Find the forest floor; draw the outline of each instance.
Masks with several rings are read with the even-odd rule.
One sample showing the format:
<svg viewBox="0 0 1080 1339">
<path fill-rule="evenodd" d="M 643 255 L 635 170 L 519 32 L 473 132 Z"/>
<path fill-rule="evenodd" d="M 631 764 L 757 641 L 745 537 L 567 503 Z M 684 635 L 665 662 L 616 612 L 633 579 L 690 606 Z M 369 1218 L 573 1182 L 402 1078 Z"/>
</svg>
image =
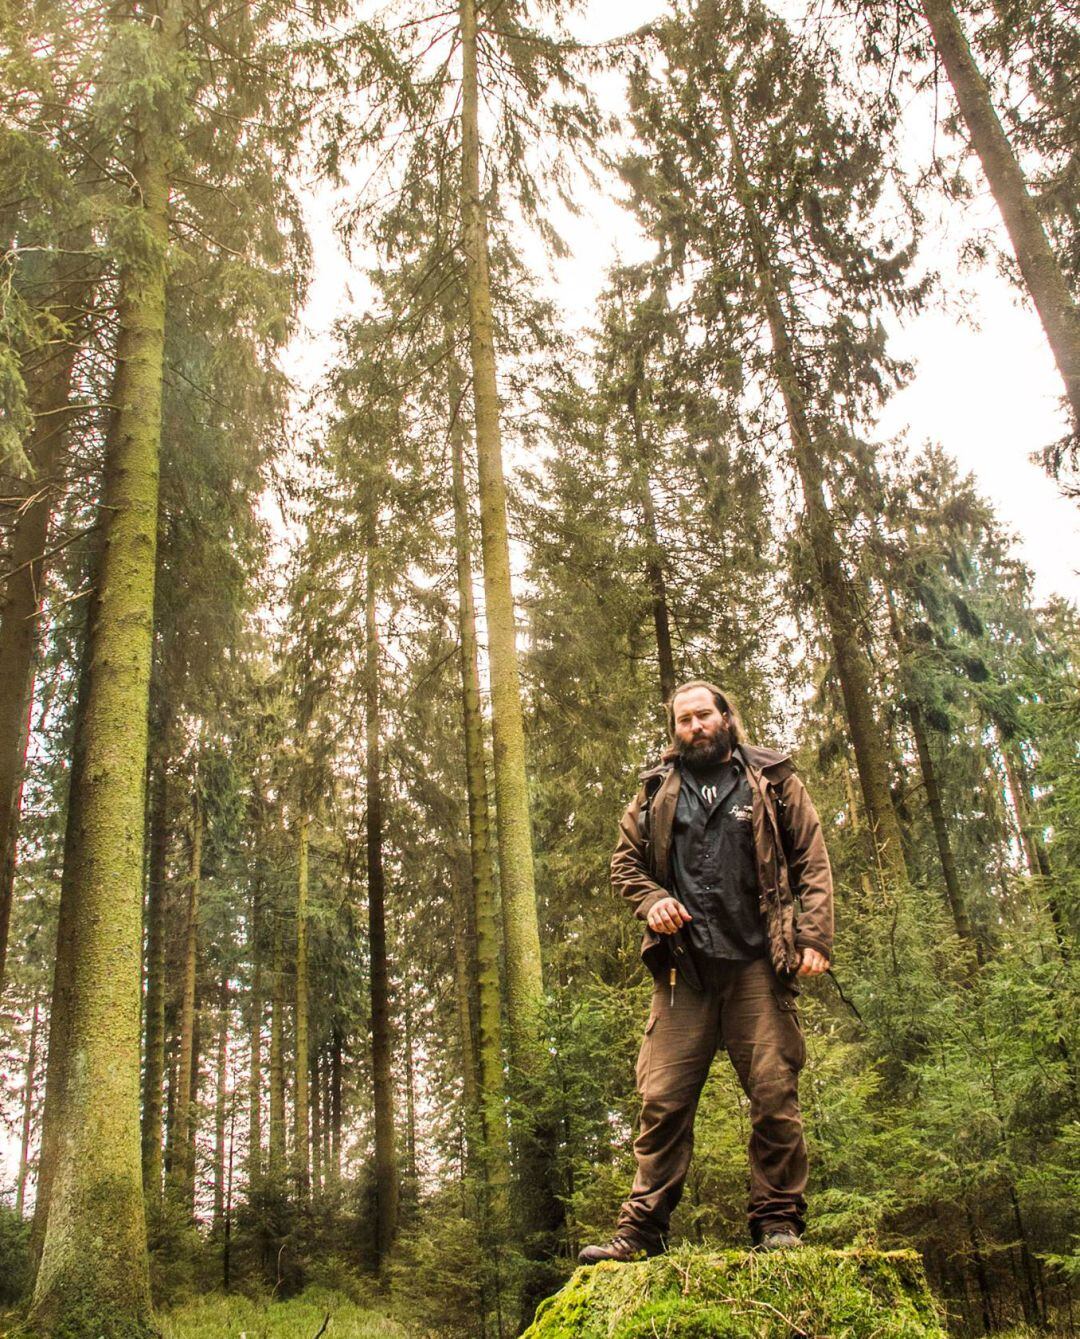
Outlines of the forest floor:
<svg viewBox="0 0 1080 1339">
<path fill-rule="evenodd" d="M 158 1314 L 157 1319 L 164 1339 L 316 1339 L 316 1334 L 328 1339 L 410 1339 L 410 1331 L 399 1323 L 376 1311 L 356 1304 L 343 1294 L 322 1289 L 310 1289 L 298 1297 L 282 1302 L 255 1301 L 239 1295 L 210 1294 Z"/>
</svg>

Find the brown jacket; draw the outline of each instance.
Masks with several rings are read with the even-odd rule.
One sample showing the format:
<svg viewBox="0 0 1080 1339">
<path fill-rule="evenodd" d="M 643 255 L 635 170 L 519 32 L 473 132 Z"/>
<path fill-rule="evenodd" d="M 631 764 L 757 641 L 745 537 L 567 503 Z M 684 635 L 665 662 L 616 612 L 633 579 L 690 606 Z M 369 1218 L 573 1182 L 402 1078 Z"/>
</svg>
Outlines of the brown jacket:
<svg viewBox="0 0 1080 1339">
<path fill-rule="evenodd" d="M 831 870 L 818 815 L 789 755 L 743 743 L 735 746 L 745 766 L 752 793 L 752 821 L 761 910 L 765 922 L 772 964 L 779 975 L 795 972 L 801 948 L 814 948 L 831 959 L 833 936 L 833 894 Z M 670 866 L 671 836 L 681 776 L 670 750 L 659 765 L 641 774 L 642 787 L 621 818 L 619 840 L 611 860 L 612 888 L 631 904 L 637 917 L 644 920 L 657 900 L 672 895 Z M 646 928 L 640 953 L 655 976 L 670 962 L 664 937 Z M 778 799 L 784 810 L 782 830 L 777 810 Z M 784 843 L 791 851 L 785 859 Z"/>
</svg>

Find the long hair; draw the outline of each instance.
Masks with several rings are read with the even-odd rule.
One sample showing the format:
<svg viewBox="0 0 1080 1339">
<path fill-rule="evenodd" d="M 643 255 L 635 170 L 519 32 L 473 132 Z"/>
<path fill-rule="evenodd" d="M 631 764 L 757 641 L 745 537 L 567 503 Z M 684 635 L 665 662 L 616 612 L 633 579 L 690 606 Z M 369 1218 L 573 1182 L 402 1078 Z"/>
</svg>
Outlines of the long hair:
<svg viewBox="0 0 1080 1339">
<path fill-rule="evenodd" d="M 712 682 L 696 679 L 680 684 L 673 692 L 665 705 L 670 739 L 675 740 L 674 702 L 679 695 L 691 689 L 703 688 L 711 694 L 717 709 L 728 714 L 730 722 L 729 726 L 732 745 L 742 742 L 745 737 L 741 716 L 735 703 L 729 694 Z"/>
</svg>

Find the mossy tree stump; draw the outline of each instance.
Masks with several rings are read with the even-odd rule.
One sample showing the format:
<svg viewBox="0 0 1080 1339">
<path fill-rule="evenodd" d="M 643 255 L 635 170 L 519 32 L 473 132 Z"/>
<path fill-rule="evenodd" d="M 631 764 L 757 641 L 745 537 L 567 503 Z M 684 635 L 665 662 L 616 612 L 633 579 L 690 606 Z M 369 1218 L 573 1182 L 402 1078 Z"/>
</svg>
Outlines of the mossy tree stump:
<svg viewBox="0 0 1080 1339">
<path fill-rule="evenodd" d="M 809 1248 L 758 1255 L 743 1251 L 706 1251 L 689 1247 L 656 1259 L 628 1264 L 606 1263 L 578 1270 L 559 1293 L 542 1303 L 523 1339 L 800 1339 L 944 1339 L 946 1331 L 927 1284 L 919 1254 L 908 1251 L 833 1250 Z"/>
</svg>

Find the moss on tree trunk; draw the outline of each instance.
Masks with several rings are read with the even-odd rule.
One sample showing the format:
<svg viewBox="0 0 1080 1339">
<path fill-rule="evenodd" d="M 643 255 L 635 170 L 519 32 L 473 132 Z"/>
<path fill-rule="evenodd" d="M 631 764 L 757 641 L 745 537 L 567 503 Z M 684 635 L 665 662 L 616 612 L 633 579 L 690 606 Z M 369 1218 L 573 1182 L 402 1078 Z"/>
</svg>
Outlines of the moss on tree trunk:
<svg viewBox="0 0 1080 1339">
<path fill-rule="evenodd" d="M 78 840 L 70 848 L 72 954 L 64 1084 L 56 1125 L 55 1158 L 42 1254 L 32 1308 L 32 1322 L 43 1333 L 73 1339 L 115 1339 L 152 1333 L 140 1142 L 140 1012 L 142 940 L 142 888 L 148 713 L 155 575 L 167 244 L 168 176 L 158 135 L 142 135 L 136 145 L 137 212 L 145 246 L 122 270 L 119 283 L 117 365 L 105 465 L 100 580 L 94 620 L 89 633 L 87 693 L 82 738 Z"/>
</svg>

